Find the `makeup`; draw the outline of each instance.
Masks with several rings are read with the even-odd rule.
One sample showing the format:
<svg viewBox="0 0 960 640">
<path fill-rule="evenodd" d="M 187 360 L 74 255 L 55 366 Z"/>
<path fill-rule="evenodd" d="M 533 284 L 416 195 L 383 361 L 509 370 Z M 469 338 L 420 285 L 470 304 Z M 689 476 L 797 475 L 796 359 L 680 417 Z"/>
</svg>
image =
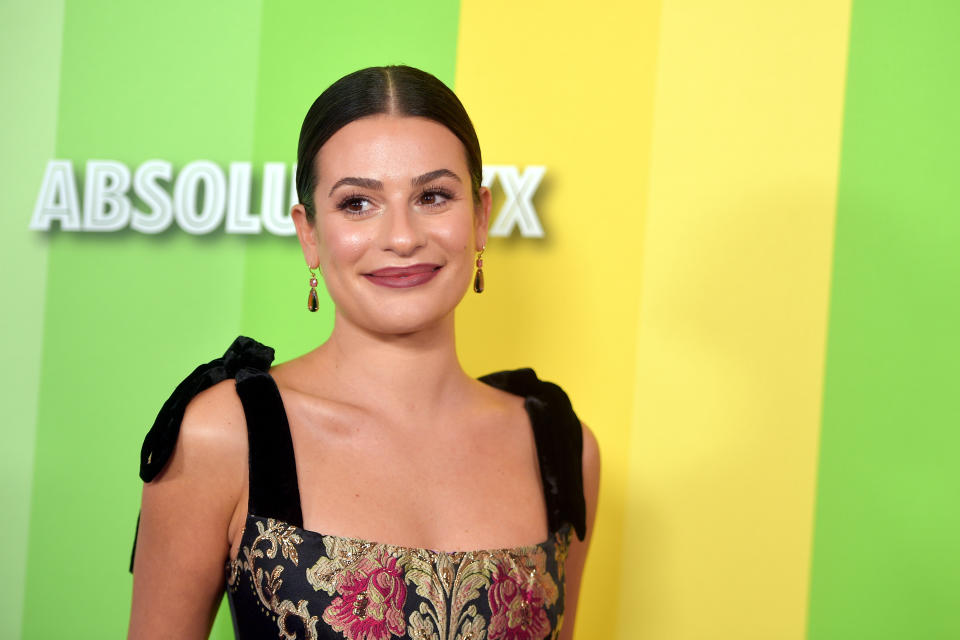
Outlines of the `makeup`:
<svg viewBox="0 0 960 640">
<path fill-rule="evenodd" d="M 379 286 L 391 288 L 407 288 L 419 286 L 433 279 L 442 266 L 430 263 L 420 263 L 414 265 L 399 267 L 385 267 L 363 275 L 371 282 Z"/>
</svg>

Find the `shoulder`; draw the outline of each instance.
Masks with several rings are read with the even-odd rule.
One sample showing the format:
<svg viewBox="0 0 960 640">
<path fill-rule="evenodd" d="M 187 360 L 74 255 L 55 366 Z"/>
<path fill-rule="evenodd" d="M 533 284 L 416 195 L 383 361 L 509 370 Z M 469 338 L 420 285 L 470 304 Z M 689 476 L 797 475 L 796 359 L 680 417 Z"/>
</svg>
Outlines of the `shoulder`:
<svg viewBox="0 0 960 640">
<path fill-rule="evenodd" d="M 246 424 L 243 408 L 235 389 L 235 380 L 229 379 L 217 383 L 194 396 L 187 404 L 170 458 L 159 471 L 155 479 L 164 478 L 173 473 L 178 474 L 217 476 L 228 470 L 232 472 L 243 469 L 247 447 Z"/>
<path fill-rule="evenodd" d="M 216 422 L 221 417 L 232 418 L 243 414 L 242 405 L 235 389 L 236 382 L 234 378 L 229 378 L 218 382 L 198 393 L 188 402 L 184 415 L 184 425 L 188 421 L 200 423 Z"/>
<path fill-rule="evenodd" d="M 528 403 L 549 411 L 557 417 L 575 417 L 571 402 L 565 391 L 559 385 L 546 380 L 540 379 L 533 368 L 522 368 L 520 369 L 499 371 L 483 376 L 478 380 L 492 387 L 517 395 L 525 397 Z"/>
<path fill-rule="evenodd" d="M 217 383 L 196 395 L 187 405 L 181 428 L 181 437 L 206 443 L 210 446 L 236 448 L 238 444 L 246 444 L 246 422 L 242 403 L 236 391 L 234 379 L 228 379 Z"/>
<path fill-rule="evenodd" d="M 533 369 L 526 368 L 493 373 L 482 377 L 480 381 L 497 388 L 523 397 L 534 435 L 547 504 L 550 529 L 557 529 L 564 520 L 573 525 L 579 538 L 583 540 L 588 529 L 587 502 L 595 502 L 597 480 L 599 473 L 599 449 L 594 435 L 580 420 L 567 393 L 558 384 L 540 379 Z"/>
<path fill-rule="evenodd" d="M 582 467 L 584 491 L 588 509 L 588 513 L 594 508 L 599 491 L 599 486 L 601 466 L 601 458 L 599 444 L 593 432 L 586 424 L 581 421 L 581 429 L 583 445 L 582 450 Z"/>
<path fill-rule="evenodd" d="M 141 452 L 140 477 L 146 482 L 150 482 L 164 469 L 180 440 L 182 426 L 186 424 L 192 438 L 213 436 L 220 429 L 242 424 L 242 407 L 233 387 L 234 378 L 245 370 L 266 372 L 273 359 L 273 349 L 247 337 L 241 336 L 234 340 L 223 355 L 197 367 L 178 384 L 161 408 L 151 428 L 145 436 Z"/>
<path fill-rule="evenodd" d="M 584 471 L 589 471 L 598 473 L 600 468 L 600 452 L 598 440 L 592 430 L 586 424 L 581 421 L 581 430 L 583 445 L 583 451 L 582 451 Z"/>
<path fill-rule="evenodd" d="M 560 448 L 565 453 L 579 457 L 583 444 L 583 439 L 589 430 L 582 425 L 574 409 L 571 399 L 560 385 L 540 378 L 532 367 L 500 371 L 480 377 L 479 381 L 501 391 L 522 397 L 538 441 L 551 448 Z"/>
</svg>

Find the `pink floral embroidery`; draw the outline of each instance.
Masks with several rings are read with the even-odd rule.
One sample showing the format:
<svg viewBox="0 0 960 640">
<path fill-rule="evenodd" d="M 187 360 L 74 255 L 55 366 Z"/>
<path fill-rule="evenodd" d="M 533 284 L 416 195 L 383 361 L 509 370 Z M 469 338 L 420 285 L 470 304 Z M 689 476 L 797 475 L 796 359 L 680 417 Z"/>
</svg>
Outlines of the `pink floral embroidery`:
<svg viewBox="0 0 960 640">
<path fill-rule="evenodd" d="M 508 571 L 502 566 L 498 565 L 492 573 L 488 594 L 488 598 L 492 614 L 488 630 L 488 640 L 541 640 L 550 633 L 550 624 L 544 608 L 545 596 L 543 589 L 533 571 L 528 574 L 521 568 L 515 567 Z"/>
<path fill-rule="evenodd" d="M 384 554 L 379 557 L 364 557 L 350 570 L 343 572 L 338 582 L 337 591 L 340 595 L 325 609 L 322 618 L 331 628 L 342 633 L 347 640 L 388 640 L 392 636 L 403 636 L 405 629 L 402 609 L 406 598 L 406 588 L 401 567 L 397 565 L 397 558 Z"/>
</svg>

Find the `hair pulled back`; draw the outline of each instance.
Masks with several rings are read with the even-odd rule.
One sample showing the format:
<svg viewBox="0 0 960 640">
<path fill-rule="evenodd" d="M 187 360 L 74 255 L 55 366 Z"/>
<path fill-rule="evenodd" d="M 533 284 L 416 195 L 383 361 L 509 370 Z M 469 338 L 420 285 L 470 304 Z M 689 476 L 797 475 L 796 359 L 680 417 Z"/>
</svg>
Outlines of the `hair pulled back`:
<svg viewBox="0 0 960 640">
<path fill-rule="evenodd" d="M 482 173 L 481 153 L 477 136 L 468 114 L 457 96 L 438 78 L 422 70 L 404 65 L 390 65 L 362 69 L 342 77 L 326 89 L 315 101 L 307 113 L 302 126 L 298 144 L 296 186 L 300 203 L 305 207 L 308 221 L 313 223 L 315 214 L 313 195 L 317 181 L 314 158 L 326 141 L 344 126 L 355 120 L 372 115 L 385 114 L 426 118 L 443 125 L 459 138 L 465 148 L 474 199 L 478 202 Z"/>
</svg>

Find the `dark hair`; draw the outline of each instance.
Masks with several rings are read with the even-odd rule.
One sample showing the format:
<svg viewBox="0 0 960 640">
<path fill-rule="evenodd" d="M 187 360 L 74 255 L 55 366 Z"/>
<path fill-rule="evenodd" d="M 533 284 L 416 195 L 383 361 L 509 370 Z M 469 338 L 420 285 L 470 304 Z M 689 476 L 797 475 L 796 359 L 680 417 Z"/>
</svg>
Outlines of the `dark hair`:
<svg viewBox="0 0 960 640">
<path fill-rule="evenodd" d="M 458 137 L 465 147 L 474 200 L 478 202 L 482 173 L 481 154 L 478 139 L 470 118 L 457 96 L 438 78 L 419 69 L 402 65 L 391 65 L 361 69 L 342 77 L 325 90 L 314 102 L 307 113 L 302 126 L 298 146 L 296 184 L 299 199 L 306 209 L 308 221 L 313 222 L 315 213 L 313 195 L 317 180 L 314 162 L 316 155 L 325 142 L 342 127 L 357 119 L 378 114 L 423 117 L 443 125 Z"/>
</svg>

